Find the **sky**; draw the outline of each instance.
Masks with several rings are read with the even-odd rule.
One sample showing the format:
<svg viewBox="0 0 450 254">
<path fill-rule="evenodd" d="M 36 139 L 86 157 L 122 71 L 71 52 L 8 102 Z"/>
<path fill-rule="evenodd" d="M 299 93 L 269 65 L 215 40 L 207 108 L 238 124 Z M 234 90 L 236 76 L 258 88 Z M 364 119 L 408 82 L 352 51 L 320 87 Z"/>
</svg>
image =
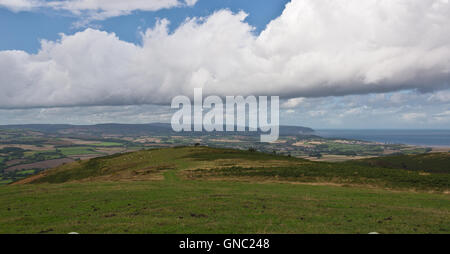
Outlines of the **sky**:
<svg viewBox="0 0 450 254">
<path fill-rule="evenodd" d="M 169 122 L 173 112 L 169 107 L 172 97 L 179 95 L 192 96 L 195 87 L 202 87 L 205 95 L 243 95 L 274 95 L 282 97 L 280 123 L 287 125 L 298 125 L 321 129 L 450 129 L 450 0 L 262 0 L 255 1 L 211 0 L 0 0 L 0 124 L 57 123 L 81 124 Z"/>
</svg>

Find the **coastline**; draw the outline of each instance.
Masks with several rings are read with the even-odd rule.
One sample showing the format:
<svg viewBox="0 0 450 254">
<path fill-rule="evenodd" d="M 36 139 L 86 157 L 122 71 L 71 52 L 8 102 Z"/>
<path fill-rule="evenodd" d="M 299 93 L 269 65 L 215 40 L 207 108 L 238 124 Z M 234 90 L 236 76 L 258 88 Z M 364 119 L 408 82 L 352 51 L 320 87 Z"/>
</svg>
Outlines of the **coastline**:
<svg viewBox="0 0 450 254">
<path fill-rule="evenodd" d="M 339 138 L 371 142 L 382 145 L 386 144 L 391 145 L 403 145 L 418 148 L 431 148 L 434 150 L 450 150 L 450 130 L 402 130 L 398 129 L 394 130 L 389 130 L 349 129 L 337 129 L 335 130 L 331 129 L 325 130 L 316 130 L 316 135 L 325 138 Z"/>
</svg>

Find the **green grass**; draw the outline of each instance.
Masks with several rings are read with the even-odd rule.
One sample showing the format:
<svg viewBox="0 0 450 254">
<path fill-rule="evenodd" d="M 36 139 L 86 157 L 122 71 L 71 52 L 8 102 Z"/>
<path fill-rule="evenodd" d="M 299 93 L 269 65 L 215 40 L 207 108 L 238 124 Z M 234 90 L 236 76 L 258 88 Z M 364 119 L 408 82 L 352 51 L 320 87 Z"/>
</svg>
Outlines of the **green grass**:
<svg viewBox="0 0 450 254">
<path fill-rule="evenodd" d="M 406 155 L 410 155 L 423 154 L 431 151 L 431 149 L 429 148 L 418 148 L 414 149 L 405 149 L 401 150 L 401 153 Z"/>
<path fill-rule="evenodd" d="M 188 148 L 145 150 L 133 153 L 113 155 L 65 165 L 49 172 L 45 177 L 35 180 L 36 183 L 63 183 L 69 181 L 100 177 L 107 177 L 117 179 L 116 175 L 128 175 L 128 179 L 137 173 L 133 171 L 145 169 L 152 171 L 162 171 L 170 169 L 182 170 L 192 165 L 196 169 L 190 171 L 190 178 L 209 177 L 262 177 L 272 179 L 281 179 L 297 182 L 318 182 L 376 186 L 385 188 L 402 189 L 430 190 L 445 191 L 450 189 L 450 174 L 424 173 L 418 170 L 407 170 L 400 168 L 383 167 L 377 164 L 373 165 L 364 160 L 354 162 L 336 163 L 314 162 L 290 157 L 267 154 L 256 152 L 234 150 L 228 149 Z M 447 164 L 441 165 L 442 158 L 446 159 L 448 154 L 433 154 L 433 161 L 437 161 L 436 165 L 443 167 Z"/>
<path fill-rule="evenodd" d="M 59 151 L 65 156 L 79 155 L 94 154 L 101 154 L 92 148 L 88 147 L 64 147 L 62 148 L 58 148 Z"/>
<path fill-rule="evenodd" d="M 81 233 L 185 233 L 189 234 L 204 233 L 359 233 L 366 234 L 374 231 L 382 233 L 450 233 L 450 195 L 441 193 L 401 191 L 401 184 L 392 182 L 399 190 L 393 191 L 382 189 L 383 185 L 374 184 L 378 188 L 368 188 L 364 186 L 370 183 L 370 174 L 374 174 L 373 179 L 386 183 L 386 177 L 399 172 L 401 179 L 411 172 L 403 169 L 389 169 L 367 166 L 359 166 L 368 172 L 356 171 L 363 176 L 355 176 L 355 169 L 347 169 L 348 164 L 315 163 L 300 159 L 234 150 L 184 147 L 180 148 L 149 150 L 111 156 L 73 163 L 48 171 L 47 175 L 34 182 L 39 184 L 0 186 L 0 233 L 66 233 L 74 231 Z M 211 173 L 224 172 L 223 178 L 191 178 L 186 175 L 206 172 Z M 362 186 L 338 187 L 329 184 L 360 178 Z M 286 179 L 284 183 L 266 180 Z M 319 186 L 301 183 L 305 182 L 317 182 Z M 160 180 L 147 180 L 154 176 L 160 176 Z M 449 182 L 445 177 L 444 184 Z"/>
<path fill-rule="evenodd" d="M 66 233 L 74 231 L 81 233 L 360 233 L 364 234 L 375 231 L 382 233 L 450 233 L 450 199 L 448 195 L 420 193 L 395 193 L 387 191 L 321 186 L 194 181 L 155 181 L 153 182 L 91 183 L 78 184 L 15 186 L 0 187 L 0 233 Z"/>
<path fill-rule="evenodd" d="M 361 160 L 353 163 L 363 165 L 379 167 L 395 169 L 401 169 L 413 171 L 419 171 L 431 173 L 435 173 L 450 174 L 450 153 L 427 153 L 429 154 L 411 155 L 404 155 L 388 156 L 369 159 Z"/>
<path fill-rule="evenodd" d="M 102 175 L 102 169 L 101 164 L 99 159 L 93 159 L 86 162 L 79 162 L 81 167 L 76 170 L 67 170 L 61 171 L 55 174 L 51 174 L 51 175 L 43 179 L 35 181 L 37 183 L 41 182 L 56 183 L 61 183 L 66 182 L 70 180 L 79 180 L 84 179 L 90 177 L 94 177 Z"/>
<path fill-rule="evenodd" d="M 206 151 L 203 150 L 195 151 L 186 155 L 185 158 L 188 158 L 201 161 L 212 161 L 220 159 L 242 159 L 252 161 L 259 161 L 280 160 L 306 161 L 306 160 L 294 158 L 283 156 L 278 156 L 276 155 L 257 152 L 243 151 L 239 150 L 225 149 L 211 149 Z"/>
<path fill-rule="evenodd" d="M 35 172 L 35 170 L 23 170 L 25 171 L 16 172 L 17 175 L 27 175 L 34 174 Z"/>
<path fill-rule="evenodd" d="M 24 153 L 24 157 L 31 157 L 36 154 L 40 152 L 38 151 L 27 151 L 25 152 Z"/>
<path fill-rule="evenodd" d="M 112 147 L 123 146 L 123 144 L 122 143 L 112 142 L 104 142 L 100 143 L 92 144 L 92 146 L 99 147 Z"/>
<path fill-rule="evenodd" d="M 156 149 L 154 150 L 147 150 L 123 154 L 119 154 L 98 158 L 92 159 L 88 161 L 82 161 L 62 166 L 50 172 L 47 176 L 35 181 L 35 183 L 62 183 L 73 180 L 81 180 L 94 177 L 107 176 L 115 177 L 113 175 L 121 173 L 134 174 L 136 170 L 146 169 L 152 169 L 159 171 L 166 169 L 171 169 L 175 167 L 179 169 L 185 168 L 192 163 L 182 157 L 189 153 L 189 149 L 178 149 L 176 154 L 169 150 L 164 150 Z"/>
<path fill-rule="evenodd" d="M 0 181 L 0 185 L 5 185 L 10 183 L 14 181 L 8 179 L 6 180 L 1 179 Z"/>
<path fill-rule="evenodd" d="M 47 151 L 37 151 L 25 152 L 24 154 L 24 158 L 28 160 L 35 161 L 42 161 L 47 160 L 58 159 L 64 157 L 64 155 L 60 152 L 55 151 L 57 150 L 49 150 Z"/>
<path fill-rule="evenodd" d="M 365 185 L 399 189 L 434 190 L 441 191 L 450 189 L 450 174 L 444 174 L 440 175 L 436 174 L 423 175 L 418 172 L 412 172 L 403 170 L 354 166 L 350 164 L 314 163 L 308 163 L 300 165 L 287 167 L 259 167 L 245 168 L 241 167 L 221 168 L 203 170 L 201 169 L 194 171 L 194 177 L 196 173 L 200 177 L 206 174 L 207 176 L 242 177 L 262 177 L 272 179 L 281 179 L 299 182 L 330 182 L 344 184 Z"/>
<path fill-rule="evenodd" d="M 316 146 L 318 148 L 323 152 L 340 155 L 356 155 L 360 154 L 367 155 L 375 155 L 379 154 L 383 151 L 383 147 L 378 145 L 371 145 L 351 144 L 347 144 L 332 142 L 327 142 L 324 144 Z"/>
</svg>

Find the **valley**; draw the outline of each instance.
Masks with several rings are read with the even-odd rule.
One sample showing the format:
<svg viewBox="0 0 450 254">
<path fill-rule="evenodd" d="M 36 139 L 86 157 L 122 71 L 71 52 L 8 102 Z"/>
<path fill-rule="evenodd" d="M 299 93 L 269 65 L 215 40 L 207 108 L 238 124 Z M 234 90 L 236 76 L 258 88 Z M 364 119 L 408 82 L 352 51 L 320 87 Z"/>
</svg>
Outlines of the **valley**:
<svg viewBox="0 0 450 254">
<path fill-rule="evenodd" d="M 0 185 L 11 183 L 47 169 L 65 164 L 73 161 L 84 160 L 110 155 L 155 148 L 198 145 L 243 150 L 251 149 L 270 154 L 276 154 L 306 159 L 315 161 L 338 162 L 383 156 L 395 154 L 417 154 L 431 152 L 438 148 L 407 146 L 408 145 L 386 144 L 365 141 L 325 138 L 314 135 L 314 130 L 303 127 L 281 126 L 281 138 L 275 143 L 260 143 L 258 134 L 247 133 L 174 133 L 169 124 L 132 125 L 106 124 L 108 125 L 79 126 L 65 125 L 38 125 L 0 126 Z M 440 153 L 449 149 L 439 148 Z"/>
</svg>

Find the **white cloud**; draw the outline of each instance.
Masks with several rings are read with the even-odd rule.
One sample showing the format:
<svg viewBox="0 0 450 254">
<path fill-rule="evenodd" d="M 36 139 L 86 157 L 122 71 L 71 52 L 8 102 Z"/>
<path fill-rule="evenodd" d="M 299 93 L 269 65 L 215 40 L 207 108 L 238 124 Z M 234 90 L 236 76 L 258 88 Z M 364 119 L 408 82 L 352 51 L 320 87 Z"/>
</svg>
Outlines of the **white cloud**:
<svg viewBox="0 0 450 254">
<path fill-rule="evenodd" d="M 0 7 L 5 7 L 11 10 L 16 12 L 19 11 L 28 11 L 38 7 L 42 4 L 41 3 L 39 0 L 0 0 Z"/>
<path fill-rule="evenodd" d="M 86 19 L 81 22 L 87 23 L 92 20 L 103 20 L 107 18 L 112 17 L 127 15 L 134 11 L 157 11 L 157 10 L 170 8 L 184 6 L 193 6 L 198 0 L 185 0 L 187 1 L 179 0 L 129 0 L 125 1 L 121 0 L 67 0 L 63 1 L 52 1 L 47 3 L 46 6 L 57 10 L 62 10 L 69 11 L 77 15 L 86 16 Z"/>
<path fill-rule="evenodd" d="M 444 111 L 444 112 L 433 115 L 433 119 L 434 118 L 439 121 L 449 121 L 450 119 L 450 110 L 446 110 L 448 111 Z"/>
<path fill-rule="evenodd" d="M 320 111 L 311 111 L 309 112 L 309 116 L 314 117 L 322 117 L 327 114 L 327 112 L 322 110 L 318 110 Z"/>
<path fill-rule="evenodd" d="M 361 107 L 357 108 L 352 108 L 347 110 L 340 115 L 342 117 L 350 115 L 358 115 L 363 113 L 367 108 L 368 107 Z"/>
<path fill-rule="evenodd" d="M 417 121 L 417 120 L 426 118 L 427 115 L 423 113 L 406 113 L 401 116 L 402 119 L 406 121 Z"/>
<path fill-rule="evenodd" d="M 434 101 L 446 103 L 450 102 L 450 90 L 445 90 L 447 91 L 440 91 L 439 93 L 433 94 L 433 95 L 429 97 L 429 101 L 434 102 L 436 102 Z"/>
<path fill-rule="evenodd" d="M 252 27 L 245 22 L 246 14 L 242 12 L 234 14 L 227 10 L 219 11 L 206 18 L 196 18 L 188 20 L 172 33 L 168 33 L 168 21 L 164 20 L 142 34 L 142 46 L 121 41 L 113 34 L 90 29 L 71 35 L 63 35 L 60 41 L 52 42 L 44 41 L 38 54 L 33 55 L 20 51 L 0 51 L 0 108 L 94 105 L 108 105 L 168 103 L 173 96 L 182 94 L 191 95 L 194 87 L 203 87 L 206 94 L 234 95 L 279 95 L 286 99 L 304 97 L 329 96 L 363 93 L 396 91 L 406 89 L 418 89 L 422 91 L 430 91 L 449 87 L 450 77 L 450 14 L 450 4 L 443 0 L 341 0 L 294 0 L 289 3 L 281 16 L 270 23 L 260 35 L 254 35 Z"/>
<path fill-rule="evenodd" d="M 294 108 L 302 104 L 305 100 L 304 98 L 292 98 L 294 99 L 290 99 L 281 104 L 281 107 L 284 108 L 291 109 L 289 108 Z"/>
<path fill-rule="evenodd" d="M 295 110 L 289 109 L 290 110 L 286 110 L 287 115 L 288 114 L 292 114 L 296 112 Z"/>
<path fill-rule="evenodd" d="M 146 105 L 144 106 L 123 106 L 119 107 L 109 106 L 83 107 L 61 108 L 29 109 L 0 110 L 0 125 L 9 124 L 47 124 L 51 123 L 56 124 L 74 124 L 78 125 L 83 124 L 120 123 L 142 123 L 140 124 L 159 122 L 164 122 L 169 123 L 173 113 L 169 107 L 165 106 Z"/>
<path fill-rule="evenodd" d="M 60 1 L 30 0 L 0 0 L 0 7 L 4 7 L 14 11 L 28 11 L 35 10 L 39 8 L 48 8 L 56 10 L 68 11 L 72 13 L 83 17 L 88 20 L 102 20 L 111 17 L 127 15 L 134 11 L 156 11 L 162 9 L 184 6 L 194 6 L 198 0 L 116 0 L 64 0 Z"/>
<path fill-rule="evenodd" d="M 362 95 L 353 95 L 330 98 L 305 98 L 303 103 L 296 108 L 282 110 L 280 119 L 283 125 L 302 125 L 318 129 L 329 128 L 359 128 L 364 129 L 385 128 L 396 128 L 407 129 L 414 128 L 447 129 L 450 124 L 450 104 L 428 102 L 428 98 L 434 94 L 417 94 L 417 99 L 413 102 L 407 102 L 403 105 L 390 104 L 388 95 L 384 100 L 371 102 L 371 98 L 376 98 L 378 94 Z M 52 123 L 94 124 L 99 123 L 109 123 L 113 122 L 128 123 L 169 122 L 173 112 L 169 106 L 144 105 L 140 106 L 112 106 L 78 107 L 35 109 L 18 109 L 0 110 L 0 124 Z M 401 116 L 411 113 L 419 113 L 426 117 L 407 121 Z"/>
</svg>

